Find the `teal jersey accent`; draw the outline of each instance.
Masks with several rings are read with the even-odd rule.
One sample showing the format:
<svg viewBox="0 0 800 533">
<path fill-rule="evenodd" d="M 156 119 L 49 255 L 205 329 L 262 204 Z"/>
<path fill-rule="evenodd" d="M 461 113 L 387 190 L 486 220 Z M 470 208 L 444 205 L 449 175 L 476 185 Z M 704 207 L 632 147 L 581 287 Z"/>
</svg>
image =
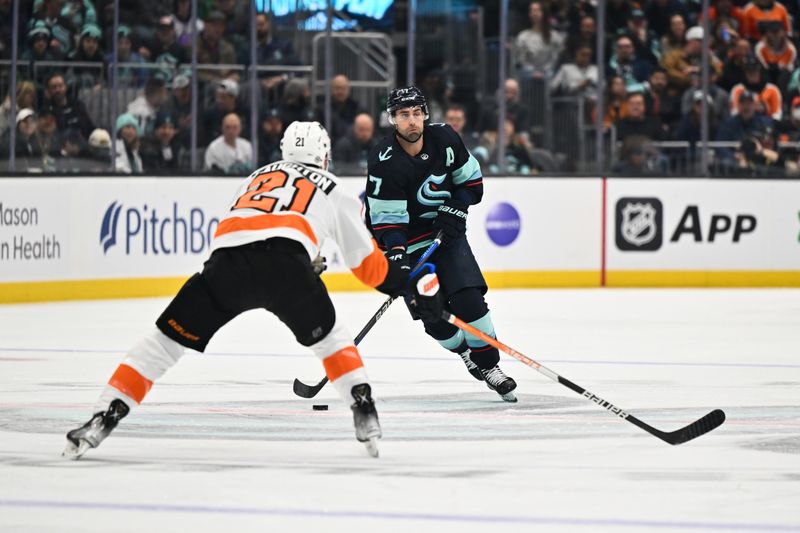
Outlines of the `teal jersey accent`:
<svg viewBox="0 0 800 533">
<path fill-rule="evenodd" d="M 382 200 L 370 197 L 367 198 L 369 209 L 370 222 L 374 225 L 381 224 L 407 224 L 409 221 L 409 215 L 407 209 L 407 200 Z"/>
<path fill-rule="evenodd" d="M 469 157 L 466 163 L 452 173 L 454 185 L 459 185 L 482 177 L 479 163 L 473 155 L 469 153 Z"/>
</svg>

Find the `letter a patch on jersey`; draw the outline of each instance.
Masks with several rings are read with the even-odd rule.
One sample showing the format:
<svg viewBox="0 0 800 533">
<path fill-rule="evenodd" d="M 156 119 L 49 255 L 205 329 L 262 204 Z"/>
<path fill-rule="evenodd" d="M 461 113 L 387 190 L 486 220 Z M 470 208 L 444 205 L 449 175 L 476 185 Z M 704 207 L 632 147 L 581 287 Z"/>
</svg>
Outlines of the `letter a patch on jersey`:
<svg viewBox="0 0 800 533">
<path fill-rule="evenodd" d="M 453 148 L 448 146 L 446 149 L 446 167 L 448 167 L 452 164 L 453 164 L 455 160 Z"/>
</svg>

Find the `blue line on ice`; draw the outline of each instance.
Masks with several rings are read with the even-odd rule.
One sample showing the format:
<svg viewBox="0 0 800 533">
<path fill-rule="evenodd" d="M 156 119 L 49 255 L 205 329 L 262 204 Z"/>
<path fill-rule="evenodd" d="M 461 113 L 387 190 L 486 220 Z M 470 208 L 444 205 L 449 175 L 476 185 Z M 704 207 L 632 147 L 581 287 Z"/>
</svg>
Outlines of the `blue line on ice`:
<svg viewBox="0 0 800 533">
<path fill-rule="evenodd" d="M 107 511 L 133 511 L 157 513 L 187 513 L 241 515 L 279 516 L 301 518 L 333 518 L 393 520 L 443 522 L 534 524 L 572 525 L 589 527 L 606 526 L 642 528 L 716 530 L 793 532 L 800 531 L 800 525 L 784 524 L 675 521 L 612 519 L 587 519 L 546 516 L 496 516 L 486 515 L 379 512 L 356 511 L 344 510 L 340 511 L 294 508 L 265 508 L 192 505 L 64 501 L 42 500 L 20 500 L 0 499 L 0 507 L 37 508 Z"/>
<path fill-rule="evenodd" d="M 784 363 L 743 363 L 648 361 L 598 360 L 566 359 L 542 359 L 536 359 L 543 364 L 562 363 L 608 365 L 635 365 L 658 366 L 695 367 L 765 368 L 800 368 L 800 364 Z M 126 352 L 126 349 L 43 348 L 8 348 L 0 347 L 0 352 L 83 353 L 121 354 Z M 273 357 L 280 358 L 306 358 L 312 354 L 288 353 L 281 354 L 273 353 L 216 352 L 215 352 L 204 352 L 205 356 Z M 433 356 L 390 356 L 370 355 L 369 360 L 393 360 L 406 361 L 411 360 L 434 361 L 454 361 L 453 357 Z M 528 357 L 536 358 L 535 354 Z"/>
</svg>

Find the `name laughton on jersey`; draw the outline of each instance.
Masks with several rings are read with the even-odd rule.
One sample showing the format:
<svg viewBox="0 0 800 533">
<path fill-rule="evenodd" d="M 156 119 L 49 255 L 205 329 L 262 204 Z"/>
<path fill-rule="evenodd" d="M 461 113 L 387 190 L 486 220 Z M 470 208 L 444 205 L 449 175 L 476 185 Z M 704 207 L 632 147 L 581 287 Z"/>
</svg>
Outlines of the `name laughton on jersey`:
<svg viewBox="0 0 800 533">
<path fill-rule="evenodd" d="M 258 174 L 279 170 L 294 170 L 298 172 L 314 184 L 320 190 L 325 194 L 329 194 L 336 188 L 336 182 L 329 177 L 319 173 L 314 170 L 303 165 L 289 162 L 277 162 L 269 165 L 259 170 L 254 176 Z"/>
</svg>

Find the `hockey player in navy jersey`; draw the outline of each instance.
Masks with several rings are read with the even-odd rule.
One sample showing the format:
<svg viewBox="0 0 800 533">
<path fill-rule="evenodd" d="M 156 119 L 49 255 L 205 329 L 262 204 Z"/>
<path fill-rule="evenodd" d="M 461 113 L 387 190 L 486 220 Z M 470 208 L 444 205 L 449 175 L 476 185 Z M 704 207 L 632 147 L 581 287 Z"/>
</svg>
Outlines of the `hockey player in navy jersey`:
<svg viewBox="0 0 800 533">
<path fill-rule="evenodd" d="M 428 110 L 424 94 L 417 88 L 412 86 L 393 90 L 389 96 L 386 109 L 395 131 L 384 139 L 371 151 L 368 161 L 366 220 L 370 230 L 390 261 L 399 262 L 406 270 L 430 244 L 438 230 L 444 233 L 443 245 L 432 258 L 449 311 L 491 336 L 495 335 L 490 313 L 484 297 L 487 285 L 466 238 L 466 225 L 469 206 L 480 202 L 483 194 L 482 174 L 477 160 L 469 153 L 460 137 L 450 126 L 443 124 L 427 124 Z M 513 391 L 517 384 L 498 367 L 499 351 L 441 319 L 423 320 L 425 331 L 445 348 L 460 355 L 472 376 L 483 381 L 506 401 L 517 402 Z M 412 317 L 419 318 L 410 307 Z"/>
</svg>

